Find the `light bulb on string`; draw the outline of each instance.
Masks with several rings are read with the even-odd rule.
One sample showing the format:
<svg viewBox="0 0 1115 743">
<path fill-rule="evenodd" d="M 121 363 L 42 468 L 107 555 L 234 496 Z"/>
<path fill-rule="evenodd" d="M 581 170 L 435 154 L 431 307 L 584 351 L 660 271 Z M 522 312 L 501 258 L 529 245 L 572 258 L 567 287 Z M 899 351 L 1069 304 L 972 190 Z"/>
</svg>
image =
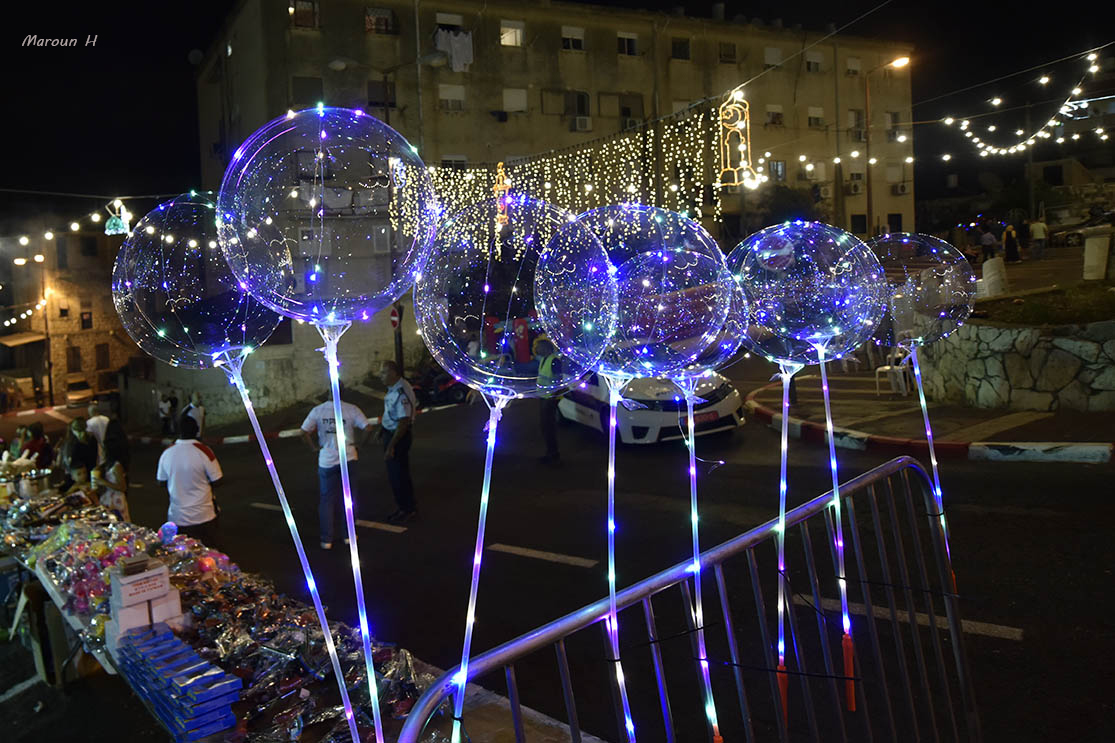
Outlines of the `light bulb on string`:
<svg viewBox="0 0 1115 743">
<path fill-rule="evenodd" d="M 1041 85 L 1047 85 L 1050 81 L 1050 77 L 1046 75 L 1041 76 L 1038 81 Z"/>
</svg>

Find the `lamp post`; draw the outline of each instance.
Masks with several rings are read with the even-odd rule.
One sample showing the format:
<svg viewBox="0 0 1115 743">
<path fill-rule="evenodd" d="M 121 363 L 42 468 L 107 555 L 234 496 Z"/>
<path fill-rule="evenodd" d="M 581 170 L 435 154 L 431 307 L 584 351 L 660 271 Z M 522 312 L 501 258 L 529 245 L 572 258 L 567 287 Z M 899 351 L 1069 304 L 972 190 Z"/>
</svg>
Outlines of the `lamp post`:
<svg viewBox="0 0 1115 743">
<path fill-rule="evenodd" d="M 866 178 L 867 218 L 867 232 L 870 237 L 874 234 L 874 216 L 871 143 L 872 123 L 870 91 L 870 75 L 879 70 L 885 68 L 899 69 L 908 65 L 910 61 L 909 57 L 903 56 L 869 70 L 864 76 L 865 116 L 866 130 L 865 152 L 867 160 Z"/>
<path fill-rule="evenodd" d="M 45 278 L 46 267 L 44 254 L 36 253 L 33 257 L 33 261 L 39 264 L 41 272 L 40 285 L 40 292 L 43 304 L 44 336 L 44 351 L 46 364 L 49 405 L 54 406 L 53 365 L 50 344 L 48 291 L 46 287 Z M 27 264 L 27 259 L 23 257 L 16 257 L 13 261 L 14 265 L 22 267 Z M 53 238 L 53 234 L 48 232 L 43 239 L 49 240 Z M 25 244 L 21 239 L 21 244 Z"/>
</svg>

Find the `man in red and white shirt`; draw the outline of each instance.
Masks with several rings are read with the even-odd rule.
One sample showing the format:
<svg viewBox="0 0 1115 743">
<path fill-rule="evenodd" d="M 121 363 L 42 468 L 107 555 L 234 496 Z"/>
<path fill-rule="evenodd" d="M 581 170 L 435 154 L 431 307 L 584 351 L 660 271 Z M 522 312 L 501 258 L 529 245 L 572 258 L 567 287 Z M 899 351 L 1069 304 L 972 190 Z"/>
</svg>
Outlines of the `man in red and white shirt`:
<svg viewBox="0 0 1115 743">
<path fill-rule="evenodd" d="M 196 440 L 198 433 L 198 423 L 190 416 L 182 416 L 180 438 L 170 447 L 163 452 L 158 463 L 157 480 L 166 484 L 169 494 L 168 520 L 177 524 L 179 533 L 198 539 L 208 547 L 219 548 L 218 513 L 213 495 L 213 487 L 219 486 L 223 474 L 214 452 L 208 447 Z"/>
</svg>

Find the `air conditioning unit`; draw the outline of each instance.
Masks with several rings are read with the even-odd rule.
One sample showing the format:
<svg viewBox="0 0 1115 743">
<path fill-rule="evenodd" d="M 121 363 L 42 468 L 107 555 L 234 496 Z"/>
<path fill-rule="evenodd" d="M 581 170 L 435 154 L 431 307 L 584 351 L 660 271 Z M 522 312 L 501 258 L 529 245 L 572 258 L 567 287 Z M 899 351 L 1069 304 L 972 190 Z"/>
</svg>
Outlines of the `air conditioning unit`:
<svg viewBox="0 0 1115 743">
<path fill-rule="evenodd" d="M 572 119 L 571 131 L 582 132 L 587 132 L 592 130 L 592 120 L 590 116 L 577 116 Z"/>
<path fill-rule="evenodd" d="M 627 130 L 632 129 L 638 127 L 641 123 L 639 119 L 635 118 L 623 118 L 621 121 L 621 130 Z"/>
<path fill-rule="evenodd" d="M 850 195 L 858 195 L 865 192 L 864 184 L 858 181 L 852 181 L 846 184 L 846 193 Z"/>
<path fill-rule="evenodd" d="M 907 195 L 910 191 L 910 187 L 908 183 L 901 183 L 893 184 L 891 188 L 892 194 L 897 195 Z"/>
<path fill-rule="evenodd" d="M 819 187 L 820 199 L 831 199 L 833 195 L 833 189 L 831 185 L 823 185 Z"/>
</svg>

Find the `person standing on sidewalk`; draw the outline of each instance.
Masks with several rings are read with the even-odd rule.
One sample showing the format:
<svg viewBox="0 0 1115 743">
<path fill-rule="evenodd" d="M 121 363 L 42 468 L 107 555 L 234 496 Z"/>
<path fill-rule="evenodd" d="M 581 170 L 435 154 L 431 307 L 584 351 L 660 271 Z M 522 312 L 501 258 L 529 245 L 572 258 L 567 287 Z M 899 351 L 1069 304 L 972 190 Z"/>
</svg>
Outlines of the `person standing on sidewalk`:
<svg viewBox="0 0 1115 743">
<path fill-rule="evenodd" d="M 192 417 L 196 422 L 198 426 L 198 434 L 199 438 L 204 437 L 205 427 L 205 409 L 201 402 L 200 392 L 194 391 L 191 395 L 189 403 L 184 407 L 181 415 Z"/>
<path fill-rule="evenodd" d="M 1043 219 L 1040 217 L 1030 222 L 1030 254 L 1032 259 L 1037 260 L 1041 260 L 1043 256 L 1048 236 L 1048 228 Z"/>
<path fill-rule="evenodd" d="M 325 551 L 333 548 L 337 498 L 342 495 L 341 461 L 337 446 L 336 423 L 332 399 L 327 399 L 309 412 L 301 427 L 303 438 L 309 447 L 318 454 L 320 547 Z M 350 463 L 350 493 L 352 498 L 354 515 L 356 511 L 356 473 L 351 464 L 358 459 L 357 449 L 367 440 L 369 421 L 358 407 L 343 400 L 345 389 L 341 383 L 339 387 L 344 436 L 346 445 L 346 461 Z M 361 430 L 359 442 L 356 438 L 355 429 Z M 343 540 L 349 542 L 346 535 Z"/>
<path fill-rule="evenodd" d="M 182 419 L 179 439 L 164 451 L 159 459 L 156 478 L 166 485 L 169 495 L 167 520 L 177 524 L 179 533 L 195 538 L 210 548 L 220 549 L 219 514 L 212 491 L 221 484 L 223 474 L 214 452 L 199 441 L 196 421 L 187 416 Z"/>
<path fill-rule="evenodd" d="M 413 420 L 418 408 L 412 386 L 401 375 L 398 366 L 393 360 L 383 361 L 380 371 L 380 378 L 387 387 L 379 436 L 384 448 L 384 459 L 389 481 L 396 501 L 397 510 L 386 518 L 389 523 L 401 523 L 413 520 L 417 514 L 409 463 L 409 453 L 411 448 Z"/>
</svg>

